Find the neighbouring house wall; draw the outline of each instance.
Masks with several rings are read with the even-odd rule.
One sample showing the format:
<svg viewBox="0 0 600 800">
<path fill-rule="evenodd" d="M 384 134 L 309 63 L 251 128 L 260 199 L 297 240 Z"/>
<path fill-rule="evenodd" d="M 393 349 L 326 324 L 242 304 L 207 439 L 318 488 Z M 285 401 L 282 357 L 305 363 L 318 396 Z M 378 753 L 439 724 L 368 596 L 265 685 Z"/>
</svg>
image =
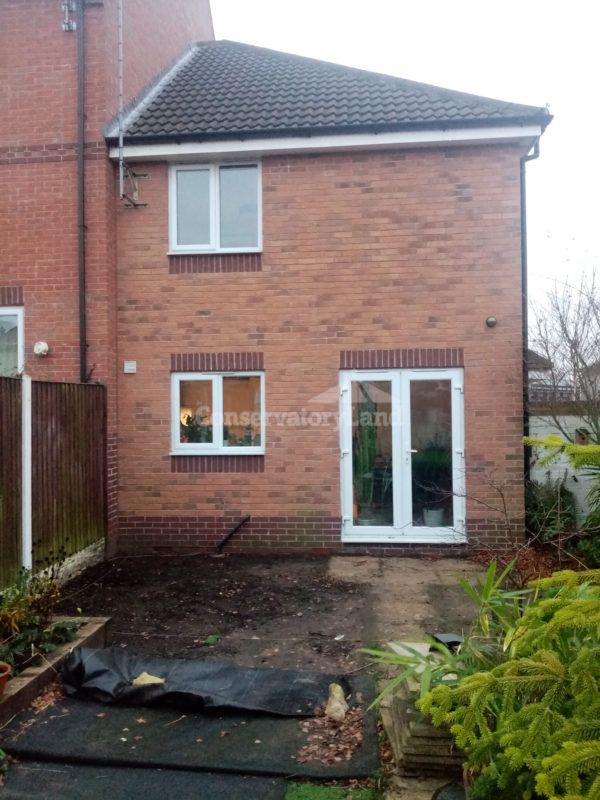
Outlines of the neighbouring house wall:
<svg viewBox="0 0 600 800">
<path fill-rule="evenodd" d="M 77 106 L 77 35 L 61 30 L 62 14 L 59 0 L 4 0 L 0 5 L 0 238 L 0 287 L 21 287 L 25 308 L 26 370 L 38 379 L 79 380 L 79 353 L 76 176 Z M 114 369 L 115 342 L 114 307 L 114 166 L 108 161 L 102 131 L 117 109 L 117 21 L 116 0 L 88 0 L 86 7 L 86 172 L 87 186 L 86 199 L 89 363 L 93 379 L 106 381 Z M 193 40 L 213 38 L 209 0 L 125 0 L 125 99 L 131 99 L 156 75 L 166 68 Z M 32 344 L 42 338 L 51 346 L 50 356 L 34 359 L 31 353 Z"/>
<path fill-rule="evenodd" d="M 36 379 L 79 381 L 78 233 L 77 228 L 77 34 L 61 31 L 62 13 L 60 0 L 1 0 L 0 5 L 0 241 L 0 291 L 10 289 L 15 303 L 25 307 L 25 369 Z M 90 380 L 105 383 L 108 389 L 108 420 L 109 514 L 112 528 L 116 519 L 116 290 L 115 263 L 115 166 L 109 161 L 102 130 L 117 110 L 117 23 L 116 0 L 88 0 L 85 12 L 86 50 L 86 193 L 85 197 L 88 367 Z M 125 100 L 129 100 L 166 67 L 193 41 L 213 37 L 208 0 L 125 0 Z M 50 352 L 46 358 L 33 357 L 32 348 L 36 340 L 48 341 Z"/>
<path fill-rule="evenodd" d="M 280 427 L 273 423 L 266 431 L 266 456 L 240 457 L 226 464 L 221 457 L 170 457 L 170 372 L 172 355 L 255 352 L 254 363 L 265 362 L 267 413 L 297 411 L 337 413 L 340 352 L 405 348 L 460 348 L 464 349 L 468 524 L 471 545 L 503 546 L 522 534 L 523 507 L 521 270 L 520 247 L 519 148 L 501 145 L 471 148 L 265 157 L 262 163 L 264 253 L 260 256 L 167 257 L 167 165 L 143 163 L 145 208 L 118 212 L 118 318 L 119 360 L 137 360 L 137 375 L 119 375 L 120 550 L 209 549 L 233 522 L 248 513 L 253 518 L 231 541 L 232 549 L 365 551 L 366 545 L 340 545 L 340 436 L 334 420 L 317 426 Z M 501 486 L 514 529 L 508 536 L 499 495 L 486 476 Z M 403 545 L 368 549 L 395 553 L 429 548 Z M 493 330 L 484 325 L 489 315 L 499 319 Z"/>
<path fill-rule="evenodd" d="M 0 4 L 0 220 L 0 287 L 19 286 L 25 308 L 26 368 L 35 378 L 78 380 L 77 253 L 77 232 L 75 187 L 76 95 L 76 36 L 61 32 L 62 11 L 54 0 L 6 0 Z M 53 352 L 45 359 L 33 359 L 32 344 L 39 339 L 48 341 Z"/>
<path fill-rule="evenodd" d="M 542 448 L 534 447 L 531 460 L 531 479 L 543 483 L 549 479 L 553 481 L 565 479 L 565 485 L 575 496 L 577 504 L 578 521 L 582 522 L 589 511 L 589 506 L 587 502 L 587 496 L 595 481 L 593 477 L 585 474 L 585 470 L 575 470 L 568 462 L 567 458 L 563 454 L 548 464 L 539 463 L 547 453 Z M 530 436 L 538 438 L 544 438 L 550 435 L 557 435 L 563 438 L 561 431 L 553 424 L 552 420 L 544 416 L 530 415 Z M 573 439 L 577 428 L 586 427 L 585 421 L 580 417 L 572 415 L 560 417 L 560 423 Z"/>
<path fill-rule="evenodd" d="M 171 66 L 192 42 L 214 40 L 214 35 L 209 0 L 123 0 L 124 70 L 124 94 L 126 102 L 134 98 L 152 82 L 161 71 Z M 104 76 L 107 88 L 108 103 L 102 120 L 102 124 L 118 111 L 117 60 L 117 0 L 104 0 L 106 25 L 105 66 Z"/>
</svg>

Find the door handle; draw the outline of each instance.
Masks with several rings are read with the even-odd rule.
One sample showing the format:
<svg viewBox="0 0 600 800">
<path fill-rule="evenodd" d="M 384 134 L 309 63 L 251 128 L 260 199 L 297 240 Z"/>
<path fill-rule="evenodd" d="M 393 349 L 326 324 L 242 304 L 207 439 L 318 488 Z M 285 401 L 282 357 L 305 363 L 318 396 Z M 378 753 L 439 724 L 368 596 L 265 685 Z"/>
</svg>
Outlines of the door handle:
<svg viewBox="0 0 600 800">
<path fill-rule="evenodd" d="M 405 464 L 409 465 L 411 462 L 411 454 L 414 454 L 418 452 L 418 450 L 410 448 L 405 450 L 405 454 L 406 452 L 405 459 Z"/>
</svg>

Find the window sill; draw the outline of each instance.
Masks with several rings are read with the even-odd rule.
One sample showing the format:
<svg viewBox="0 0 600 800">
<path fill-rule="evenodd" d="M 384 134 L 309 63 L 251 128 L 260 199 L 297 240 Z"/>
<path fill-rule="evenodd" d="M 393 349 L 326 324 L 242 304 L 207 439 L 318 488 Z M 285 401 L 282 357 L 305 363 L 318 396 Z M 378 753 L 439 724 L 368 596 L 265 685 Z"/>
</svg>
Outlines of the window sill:
<svg viewBox="0 0 600 800">
<path fill-rule="evenodd" d="M 436 544 L 463 545 L 467 543 L 467 537 L 465 533 L 451 528 L 427 528 L 418 526 L 409 529 L 402 533 L 376 527 L 368 528 L 353 527 L 348 530 L 342 529 L 341 540 L 346 543 L 401 544 Z"/>
<path fill-rule="evenodd" d="M 257 248 L 251 248 L 245 247 L 245 248 L 217 250 L 190 249 L 174 250 L 169 250 L 166 255 L 169 257 L 178 256 L 200 256 L 204 255 L 208 256 L 213 255 L 221 255 L 219 256 L 230 255 L 257 254 L 262 254 L 263 251 L 261 247 Z"/>
</svg>

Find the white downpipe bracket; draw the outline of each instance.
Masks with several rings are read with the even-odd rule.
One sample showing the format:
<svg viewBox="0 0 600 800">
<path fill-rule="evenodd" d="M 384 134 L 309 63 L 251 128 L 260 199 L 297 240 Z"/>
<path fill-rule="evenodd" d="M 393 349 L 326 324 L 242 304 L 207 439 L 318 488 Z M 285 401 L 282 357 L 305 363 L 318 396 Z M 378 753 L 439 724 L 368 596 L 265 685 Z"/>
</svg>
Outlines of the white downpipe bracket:
<svg viewBox="0 0 600 800">
<path fill-rule="evenodd" d="M 32 551 L 33 547 L 32 536 L 32 380 L 30 376 L 24 374 L 22 378 L 21 407 L 21 425 L 22 439 L 21 443 L 22 457 L 22 517 L 21 524 L 22 556 L 22 567 L 32 570 Z"/>
</svg>

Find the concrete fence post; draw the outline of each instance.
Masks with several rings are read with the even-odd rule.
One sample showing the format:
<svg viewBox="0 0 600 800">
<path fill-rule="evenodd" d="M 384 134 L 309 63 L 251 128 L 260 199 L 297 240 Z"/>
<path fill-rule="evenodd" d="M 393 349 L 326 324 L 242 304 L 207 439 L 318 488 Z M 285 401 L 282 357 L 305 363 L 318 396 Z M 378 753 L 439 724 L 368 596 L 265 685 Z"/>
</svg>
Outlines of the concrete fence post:
<svg viewBox="0 0 600 800">
<path fill-rule="evenodd" d="M 22 435 L 21 439 L 22 457 L 22 521 L 21 525 L 22 567 L 32 570 L 32 552 L 33 548 L 32 535 L 32 381 L 30 376 L 23 374 L 22 379 L 21 410 L 21 421 Z"/>
</svg>

